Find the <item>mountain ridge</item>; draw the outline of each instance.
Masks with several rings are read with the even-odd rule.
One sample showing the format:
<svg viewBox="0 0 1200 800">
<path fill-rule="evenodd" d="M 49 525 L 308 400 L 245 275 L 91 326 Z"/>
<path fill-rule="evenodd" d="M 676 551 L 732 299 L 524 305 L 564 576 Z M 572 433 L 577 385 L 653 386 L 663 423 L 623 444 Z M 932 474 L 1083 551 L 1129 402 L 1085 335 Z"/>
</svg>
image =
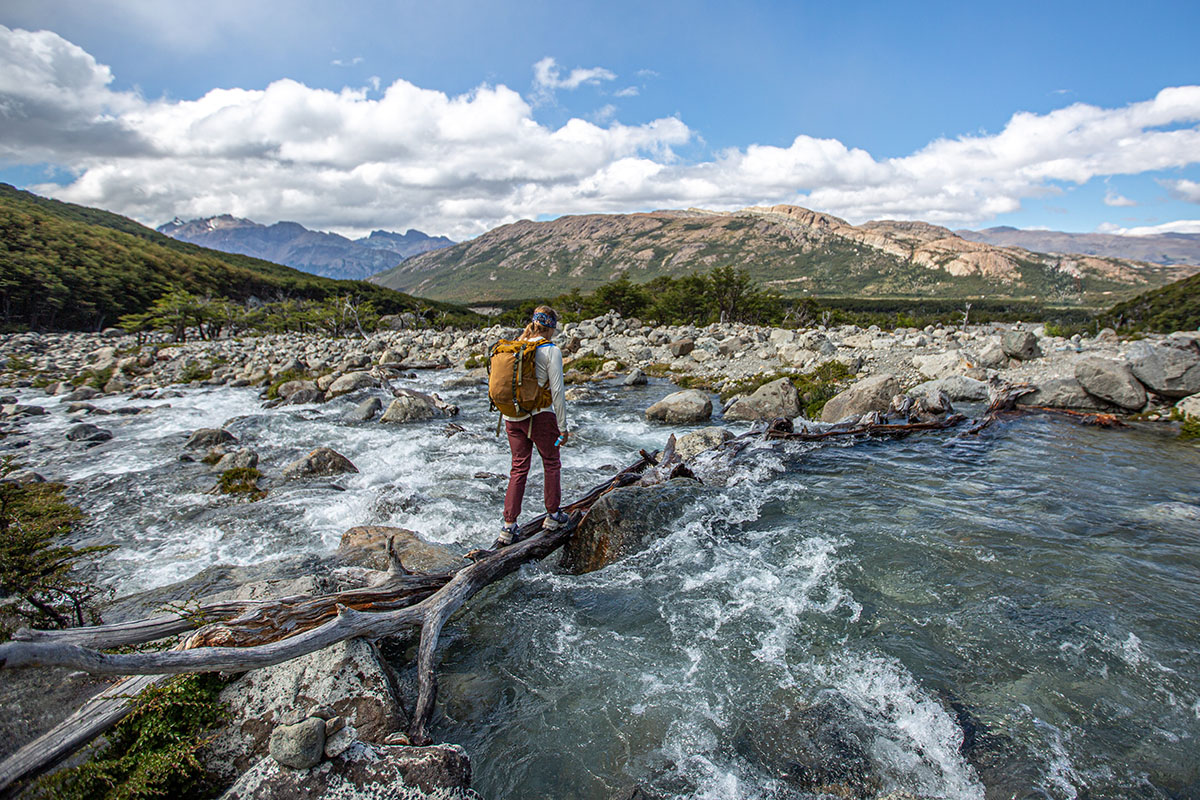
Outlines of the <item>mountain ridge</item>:
<svg viewBox="0 0 1200 800">
<path fill-rule="evenodd" d="M 586 292 L 622 275 L 640 283 L 664 274 L 676 276 L 726 265 L 745 268 L 753 278 L 789 296 L 931 297 L 995 297 L 1102 306 L 1195 273 L 1200 266 L 1170 265 L 1091 255 L 1053 255 L 971 241 L 946 228 L 919 221 L 876 220 L 855 226 L 833 215 L 796 206 L 774 204 L 724 212 L 695 209 L 567 216 L 544 222 L 523 220 L 499 227 L 469 241 L 412 258 L 369 279 L 381 285 L 443 300 L 489 302 L 559 294 L 577 287 Z"/>
<path fill-rule="evenodd" d="M 368 236 L 353 240 L 335 233 L 311 230 L 297 222 L 281 221 L 268 225 L 226 214 L 184 221 L 178 217 L 155 228 L 158 232 L 179 240 L 221 251 L 249 256 L 281 264 L 313 274 L 338 279 L 361 279 L 394 266 L 409 257 L 455 243 L 443 236 L 433 237 L 411 228 L 403 234 L 377 229 Z"/>
<path fill-rule="evenodd" d="M 1168 233 L 1145 236 L 1136 236 L 1100 233 L 1074 233 L 1059 231 L 1014 228 L 1010 226 L 998 226 L 979 230 L 956 230 L 956 234 L 968 240 L 1000 246 L 1015 246 L 1036 252 L 1049 253 L 1071 253 L 1104 257 L 1117 257 L 1169 265 L 1200 265 L 1200 234 Z"/>
</svg>

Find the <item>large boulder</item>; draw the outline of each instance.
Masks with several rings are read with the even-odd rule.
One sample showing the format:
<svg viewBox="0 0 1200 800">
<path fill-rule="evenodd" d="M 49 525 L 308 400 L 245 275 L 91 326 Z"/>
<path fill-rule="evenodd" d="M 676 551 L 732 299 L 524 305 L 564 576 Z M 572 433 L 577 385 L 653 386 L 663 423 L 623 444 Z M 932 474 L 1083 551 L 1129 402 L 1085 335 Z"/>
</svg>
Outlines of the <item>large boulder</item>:
<svg viewBox="0 0 1200 800">
<path fill-rule="evenodd" d="M 872 411 L 884 413 L 890 408 L 892 398 L 901 391 L 900 381 L 889 372 L 862 379 L 828 401 L 825 405 L 821 415 L 822 422 L 835 422 L 850 417 L 859 417 Z"/>
<path fill-rule="evenodd" d="M 470 762 L 464 750 L 458 745 L 443 744 L 426 747 L 392 746 L 355 742 L 341 754 L 309 770 L 296 770 L 281 766 L 274 758 L 262 759 L 246 772 L 222 795 L 220 800 L 316 800 L 320 798 L 344 798 L 348 800 L 479 800 L 479 795 L 470 789 L 471 773 Z"/>
<path fill-rule="evenodd" d="M 564 546 L 561 565 L 573 574 L 581 574 L 601 569 L 625 556 L 641 550 L 652 540 L 667 534 L 686 506 L 695 500 L 700 484 L 690 478 L 677 478 L 666 483 L 649 487 L 632 486 L 616 489 L 598 500 Z"/>
<path fill-rule="evenodd" d="M 205 748 L 204 762 L 219 775 L 229 779 L 246 770 L 268 754 L 270 736 L 277 726 L 296 723 L 320 713 L 339 716 L 356 729 L 361 740 L 378 741 L 406 724 L 403 712 L 392 693 L 390 679 L 373 646 L 365 639 L 351 639 L 310 654 L 246 673 L 222 690 L 219 697 L 231 711 L 232 717 Z"/>
<path fill-rule="evenodd" d="M 1170 398 L 1180 398 L 1200 392 L 1200 346 L 1195 339 L 1179 337 L 1160 343 L 1153 343 L 1146 341 L 1137 342 L 1130 350 L 1127 357 L 1132 373 L 1149 389 L 1159 395 Z"/>
<path fill-rule="evenodd" d="M 925 379 L 934 380 L 947 377 L 961 372 L 970 366 L 959 352 L 951 351 L 948 352 L 912 357 L 912 364 Z"/>
<path fill-rule="evenodd" d="M 1032 332 L 1019 330 L 1005 332 L 1001 340 L 1001 348 L 1008 357 L 1024 361 L 1039 357 L 1041 355 L 1037 338 Z"/>
<path fill-rule="evenodd" d="M 647 408 L 645 415 L 647 419 L 676 424 L 685 424 L 710 419 L 712 411 L 712 401 L 707 393 L 693 389 L 687 389 L 669 395 Z"/>
<path fill-rule="evenodd" d="M 328 447 L 320 447 L 310 451 L 307 455 L 288 464 L 283 471 L 283 477 L 289 479 L 324 476 L 346 473 L 358 473 L 358 469 L 350 460 Z"/>
<path fill-rule="evenodd" d="M 988 399 L 988 387 L 985 382 L 961 375 L 953 375 L 940 379 L 927 381 L 914 387 L 906 393 L 911 397 L 922 397 L 943 392 L 953 401 L 982 401 Z"/>
<path fill-rule="evenodd" d="M 403 395 L 393 399 L 379 420 L 384 423 L 404 423 L 431 419 L 438 413 L 433 405 L 421 398 L 413 395 Z"/>
<path fill-rule="evenodd" d="M 396 527 L 367 525 L 350 528 L 342 536 L 336 555 L 346 563 L 378 570 L 388 569 L 387 544 L 390 537 L 393 541 L 394 547 L 404 567 L 410 571 L 437 574 L 450 572 L 467 565 L 461 555 L 449 548 L 422 540 L 416 532 Z"/>
<path fill-rule="evenodd" d="M 999 342 L 994 339 L 989 339 L 978 348 L 973 359 L 976 366 L 991 369 L 1005 369 L 1009 363 L 1009 358 Z"/>
<path fill-rule="evenodd" d="M 738 398 L 725 412 L 724 417 L 730 420 L 758 420 L 784 417 L 789 419 L 799 416 L 801 412 L 800 399 L 796 388 L 788 378 L 782 377 L 760 387 L 747 397 Z"/>
<path fill-rule="evenodd" d="M 1144 386 L 1137 379 L 1127 364 L 1118 361 L 1092 356 L 1088 356 L 1076 362 L 1074 373 L 1076 380 L 1088 394 L 1131 411 L 1135 411 L 1144 407 L 1147 401 L 1147 394 Z"/>
<path fill-rule="evenodd" d="M 687 461 L 700 453 L 717 446 L 735 437 L 733 433 L 724 427 L 712 426 L 691 432 L 680 437 L 676 445 L 676 452 L 682 460 Z"/>
<path fill-rule="evenodd" d="M 1088 394 L 1075 378 L 1052 378 L 1037 383 L 1035 391 L 1018 399 L 1018 405 L 1068 409 L 1086 411 L 1110 411 L 1113 407 L 1108 403 Z"/>
<path fill-rule="evenodd" d="M 695 348 L 695 342 L 691 339 L 680 339 L 669 343 L 669 351 L 673 357 L 681 357 L 690 354 Z"/>
<path fill-rule="evenodd" d="M 361 389 L 380 386 L 379 380 L 366 371 L 352 371 L 338 377 L 329 385 L 325 395 L 331 399 L 337 396 L 350 393 Z"/>
</svg>

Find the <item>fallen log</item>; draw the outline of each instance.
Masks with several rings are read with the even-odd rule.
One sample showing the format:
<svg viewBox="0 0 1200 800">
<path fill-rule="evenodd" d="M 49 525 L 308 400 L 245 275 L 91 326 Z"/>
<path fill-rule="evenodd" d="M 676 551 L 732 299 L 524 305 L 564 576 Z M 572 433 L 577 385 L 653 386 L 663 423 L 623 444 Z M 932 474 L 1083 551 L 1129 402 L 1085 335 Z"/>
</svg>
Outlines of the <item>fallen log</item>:
<svg viewBox="0 0 1200 800">
<path fill-rule="evenodd" d="M 819 441 L 841 437 L 886 436 L 897 436 L 920 431 L 942 430 L 958 426 L 967 419 L 961 414 L 952 414 L 941 420 L 911 423 L 872 423 L 839 429 L 833 429 L 817 432 L 801 432 L 780 430 L 776 428 L 769 428 L 765 433 L 765 438 L 795 441 Z"/>
</svg>

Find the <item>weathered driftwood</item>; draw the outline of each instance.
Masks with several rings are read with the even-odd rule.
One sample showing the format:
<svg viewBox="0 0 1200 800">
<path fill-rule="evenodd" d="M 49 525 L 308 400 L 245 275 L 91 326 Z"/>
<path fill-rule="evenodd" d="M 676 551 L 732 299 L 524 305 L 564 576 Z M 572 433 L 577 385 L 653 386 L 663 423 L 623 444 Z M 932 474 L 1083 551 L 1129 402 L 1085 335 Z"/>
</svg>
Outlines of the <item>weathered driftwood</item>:
<svg viewBox="0 0 1200 800">
<path fill-rule="evenodd" d="M 131 711 L 129 700 L 144 690 L 166 678 L 161 675 L 140 675 L 124 679 L 90 699 L 69 717 L 46 734 L 27 744 L 0 763 L 0 798 L 14 797 L 28 779 L 56 765 L 86 744 L 112 727 Z"/>
<path fill-rule="evenodd" d="M 1018 413 L 1016 404 L 1020 397 L 1036 391 L 1036 387 L 1029 384 L 1011 384 L 1000 382 L 991 382 L 989 386 L 989 404 L 983 417 L 963 435 L 968 436 L 975 435 L 992 424 L 1003 416 Z"/>
<path fill-rule="evenodd" d="M 458 406 L 448 403 L 440 398 L 437 394 L 428 394 L 414 390 L 402 387 L 398 387 L 387 384 L 393 396 L 398 398 L 405 396 L 412 397 L 424 402 L 436 408 L 446 417 L 452 417 L 457 415 L 460 410 Z"/>
<path fill-rule="evenodd" d="M 843 428 L 835 428 L 818 432 L 800 432 L 785 430 L 775 427 L 768 428 L 765 434 L 765 438 L 799 441 L 819 441 L 841 437 L 896 436 L 904 435 L 912 432 L 942 430 L 954 427 L 964 422 L 967 418 L 959 414 L 951 414 L 941 420 L 911 423 L 897 423 L 875 422 Z"/>
</svg>

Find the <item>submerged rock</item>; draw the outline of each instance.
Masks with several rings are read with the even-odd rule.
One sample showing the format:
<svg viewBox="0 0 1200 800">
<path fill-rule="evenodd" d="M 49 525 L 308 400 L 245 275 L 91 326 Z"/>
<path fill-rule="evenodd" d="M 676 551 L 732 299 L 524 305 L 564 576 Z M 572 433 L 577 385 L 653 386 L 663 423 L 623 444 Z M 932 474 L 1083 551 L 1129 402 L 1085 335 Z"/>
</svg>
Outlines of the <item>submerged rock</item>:
<svg viewBox="0 0 1200 800">
<path fill-rule="evenodd" d="M 900 392 L 900 383 L 894 375 L 885 373 L 864 378 L 831 399 L 825 405 L 821 415 L 822 422 L 836 422 L 849 417 L 859 417 L 870 412 L 886 413 L 890 407 L 892 398 Z"/>
<path fill-rule="evenodd" d="M 644 548 L 649 541 L 666 534 L 687 505 L 695 499 L 699 482 L 688 478 L 676 478 L 666 483 L 650 487 L 633 486 L 616 489 L 596 502 L 564 547 L 560 564 L 571 573 L 580 574 L 597 570 Z"/>
<path fill-rule="evenodd" d="M 347 414 L 347 419 L 351 421 L 365 422 L 374 419 L 375 416 L 379 414 L 382 408 L 382 402 L 380 398 L 376 397 L 369 397 L 358 404 L 352 411 Z"/>
<path fill-rule="evenodd" d="M 645 415 L 648 419 L 677 424 L 684 424 L 710 419 L 712 411 L 712 401 L 706 393 L 693 389 L 687 389 L 669 395 L 647 408 Z"/>
<path fill-rule="evenodd" d="M 313 450 L 305 456 L 290 463 L 283 469 L 283 478 L 290 479 L 332 475 L 346 473 L 358 473 L 358 469 L 350 460 L 328 447 L 320 447 Z"/>
<path fill-rule="evenodd" d="M 207 449 L 228 443 L 238 442 L 236 438 L 226 430 L 218 428 L 203 428 L 193 432 L 183 446 L 188 449 Z"/>
<path fill-rule="evenodd" d="M 471 773 L 470 762 L 464 750 L 456 745 L 444 744 L 427 747 L 380 745 L 355 742 L 340 755 L 323 763 L 317 768 L 305 771 L 286 769 L 270 758 L 259 761 L 222 795 L 221 800 L 297 800 L 301 798 L 345 798 L 349 800 L 480 800 L 479 795 L 470 789 Z"/>
<path fill-rule="evenodd" d="M 66 438 L 72 441 L 101 442 L 109 440 L 113 438 L 113 433 L 107 429 L 102 429 L 95 425 L 87 423 L 82 423 L 71 427 L 66 434 Z"/>
</svg>

